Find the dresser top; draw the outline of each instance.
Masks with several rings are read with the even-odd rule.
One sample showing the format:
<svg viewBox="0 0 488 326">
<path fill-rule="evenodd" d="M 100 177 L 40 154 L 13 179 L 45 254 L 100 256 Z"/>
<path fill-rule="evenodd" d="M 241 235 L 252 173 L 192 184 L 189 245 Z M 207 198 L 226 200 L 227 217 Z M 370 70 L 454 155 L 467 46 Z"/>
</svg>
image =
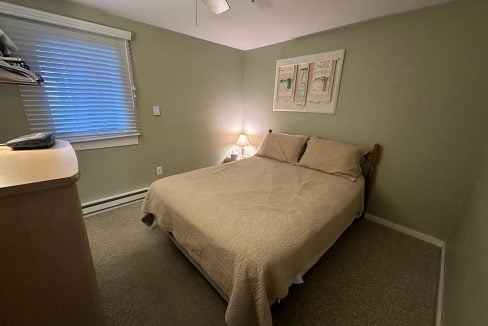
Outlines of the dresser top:
<svg viewBox="0 0 488 326">
<path fill-rule="evenodd" d="M 59 185 L 73 183 L 78 179 L 78 164 L 76 155 L 71 145 L 67 141 L 57 140 L 54 146 L 48 149 L 26 150 L 13 150 L 5 146 L 0 146 L 0 196 L 8 195 L 22 191 L 33 191 L 44 188 Z"/>
</svg>

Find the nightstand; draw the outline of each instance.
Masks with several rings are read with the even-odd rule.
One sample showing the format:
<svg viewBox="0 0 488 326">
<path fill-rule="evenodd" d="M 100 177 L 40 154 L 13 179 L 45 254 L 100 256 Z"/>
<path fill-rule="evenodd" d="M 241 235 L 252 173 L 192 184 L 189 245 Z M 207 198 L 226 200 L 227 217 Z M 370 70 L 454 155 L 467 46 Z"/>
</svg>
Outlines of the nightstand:
<svg viewBox="0 0 488 326">
<path fill-rule="evenodd" d="M 236 160 L 231 160 L 230 156 L 228 156 L 224 159 L 222 163 L 227 163 L 240 160 L 243 159 L 251 157 L 252 156 L 244 155 L 246 156 L 239 155 Z"/>
</svg>

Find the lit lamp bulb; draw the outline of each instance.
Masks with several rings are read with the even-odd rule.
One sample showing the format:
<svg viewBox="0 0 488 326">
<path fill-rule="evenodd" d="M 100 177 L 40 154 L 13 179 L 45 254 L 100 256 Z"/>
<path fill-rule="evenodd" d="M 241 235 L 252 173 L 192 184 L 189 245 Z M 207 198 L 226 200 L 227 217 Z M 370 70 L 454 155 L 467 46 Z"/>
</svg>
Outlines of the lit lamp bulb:
<svg viewBox="0 0 488 326">
<path fill-rule="evenodd" d="M 244 156 L 244 150 L 245 146 L 249 146 L 250 144 L 248 140 L 248 139 L 245 134 L 241 134 L 238 138 L 236 142 L 236 145 L 241 147 L 242 149 L 242 156 Z"/>
</svg>

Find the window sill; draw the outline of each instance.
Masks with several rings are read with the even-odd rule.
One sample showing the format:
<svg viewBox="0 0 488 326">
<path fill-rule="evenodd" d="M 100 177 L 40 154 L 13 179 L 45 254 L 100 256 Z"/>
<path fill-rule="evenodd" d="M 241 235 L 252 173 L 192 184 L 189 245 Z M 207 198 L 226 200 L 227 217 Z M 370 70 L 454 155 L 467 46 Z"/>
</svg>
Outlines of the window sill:
<svg viewBox="0 0 488 326">
<path fill-rule="evenodd" d="M 115 147 L 121 146 L 136 145 L 140 142 L 138 142 L 139 133 L 134 135 L 123 136 L 111 138 L 96 139 L 88 140 L 70 140 L 70 142 L 75 151 L 79 151 L 93 149 Z"/>
</svg>

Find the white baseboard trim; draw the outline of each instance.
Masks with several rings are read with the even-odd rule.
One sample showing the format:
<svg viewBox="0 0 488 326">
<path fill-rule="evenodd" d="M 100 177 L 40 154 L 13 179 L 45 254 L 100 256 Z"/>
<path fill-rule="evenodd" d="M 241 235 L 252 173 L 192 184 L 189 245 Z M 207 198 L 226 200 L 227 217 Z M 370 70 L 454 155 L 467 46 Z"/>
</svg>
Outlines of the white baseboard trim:
<svg viewBox="0 0 488 326">
<path fill-rule="evenodd" d="M 392 222 L 378 217 L 367 213 L 364 214 L 366 219 L 377 223 L 395 230 L 406 234 L 440 247 L 444 247 L 445 243 L 444 241 L 435 237 L 409 228 Z"/>
<path fill-rule="evenodd" d="M 364 214 L 366 219 L 384 226 L 419 239 L 432 244 L 441 248 L 441 256 L 439 270 L 438 290 L 437 295 L 436 313 L 436 317 L 435 326 L 442 326 L 442 313 L 443 295 L 444 281 L 445 259 L 445 243 L 444 241 L 433 236 L 429 235 L 423 233 L 398 224 L 392 222 L 367 213 Z"/>
<path fill-rule="evenodd" d="M 134 202 L 141 201 L 146 195 L 148 188 L 147 187 L 116 195 L 103 198 L 93 201 L 82 203 L 82 211 L 84 216 L 87 217 L 119 207 L 134 203 Z"/>
</svg>

